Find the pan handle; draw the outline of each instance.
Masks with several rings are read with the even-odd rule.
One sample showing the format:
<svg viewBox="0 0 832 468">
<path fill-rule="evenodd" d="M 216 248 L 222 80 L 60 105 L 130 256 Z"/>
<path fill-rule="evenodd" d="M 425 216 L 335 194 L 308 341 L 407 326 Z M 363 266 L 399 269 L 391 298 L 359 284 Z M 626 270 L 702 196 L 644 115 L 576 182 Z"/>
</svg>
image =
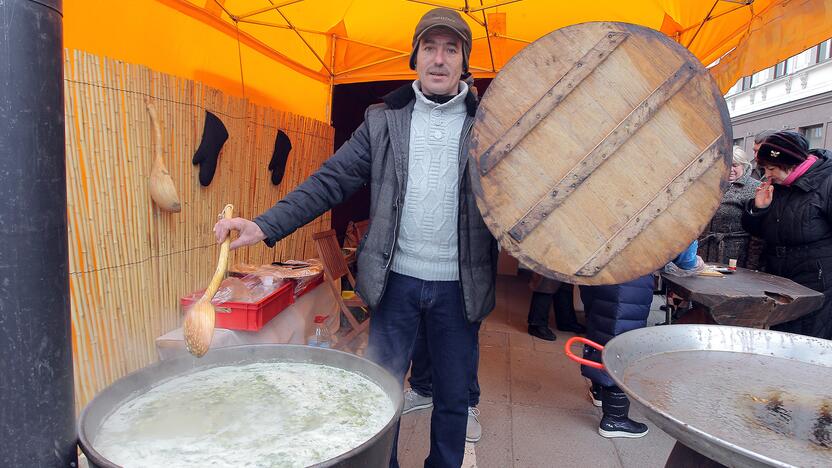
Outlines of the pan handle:
<svg viewBox="0 0 832 468">
<path fill-rule="evenodd" d="M 598 369 L 604 369 L 603 364 L 582 358 L 574 354 L 571 350 L 572 345 L 576 342 L 582 343 L 592 347 L 602 352 L 605 347 L 591 340 L 579 336 L 575 336 L 567 340 L 564 346 L 564 350 L 566 355 L 569 359 L 584 365 Z"/>
</svg>

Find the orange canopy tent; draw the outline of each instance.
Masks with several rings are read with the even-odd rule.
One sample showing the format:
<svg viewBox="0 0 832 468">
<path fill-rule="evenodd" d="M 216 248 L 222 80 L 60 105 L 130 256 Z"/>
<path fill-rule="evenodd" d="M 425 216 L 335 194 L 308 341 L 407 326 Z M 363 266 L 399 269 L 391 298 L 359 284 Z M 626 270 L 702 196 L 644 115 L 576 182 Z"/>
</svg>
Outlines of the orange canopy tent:
<svg viewBox="0 0 832 468">
<path fill-rule="evenodd" d="M 711 69 L 724 92 L 741 76 L 757 72 L 832 36 L 832 0 L 594 0 L 590 2 L 539 0 L 131 0 L 127 1 L 75 0 L 65 3 L 64 20 L 65 46 L 149 66 L 159 71 L 198 80 L 234 95 L 243 95 L 253 101 L 327 121 L 333 85 L 348 83 L 414 78 L 408 63 L 413 27 L 423 13 L 436 5 L 459 10 L 470 24 L 474 37 L 471 65 L 475 77 L 492 77 L 519 49 L 556 28 L 587 21 L 621 21 L 639 24 L 664 32 L 689 49 L 704 64 L 719 63 Z"/>
</svg>

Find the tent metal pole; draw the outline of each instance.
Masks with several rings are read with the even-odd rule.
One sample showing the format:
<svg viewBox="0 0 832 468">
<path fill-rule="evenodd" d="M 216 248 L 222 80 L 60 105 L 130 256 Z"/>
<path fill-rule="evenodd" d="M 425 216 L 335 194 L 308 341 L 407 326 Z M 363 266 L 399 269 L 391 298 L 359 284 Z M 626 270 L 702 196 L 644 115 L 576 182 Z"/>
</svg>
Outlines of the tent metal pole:
<svg viewBox="0 0 832 468">
<path fill-rule="evenodd" d="M 491 65 L 491 71 L 496 73 L 495 62 L 494 63 L 493 51 L 488 23 L 485 11 L 482 10 L 483 21 L 485 29 L 488 48 Z M 480 0 L 480 4 L 482 5 L 482 0 Z"/>
<path fill-rule="evenodd" d="M 336 34 L 336 38 L 340 40 L 349 42 L 370 47 L 376 48 L 382 50 L 393 52 L 400 54 L 409 54 L 411 52 L 378 45 L 346 37 L 338 36 Z"/>
<path fill-rule="evenodd" d="M 237 21 L 235 21 L 235 26 L 237 30 L 237 38 L 238 52 L 239 66 L 241 86 L 242 96 L 245 100 L 246 95 L 245 91 L 246 91 L 244 76 L 244 72 L 242 60 L 242 51 L 240 41 L 240 34 L 239 25 Z"/>
<path fill-rule="evenodd" d="M 313 34 L 324 35 L 328 35 L 329 33 L 324 31 L 320 31 L 302 28 L 292 27 L 288 25 L 284 25 L 275 23 L 268 22 L 249 19 L 238 19 L 237 22 L 241 23 L 245 23 L 264 26 L 288 30 L 293 30 Z"/>
<path fill-rule="evenodd" d="M 267 7 L 262 8 L 245 13 L 241 15 L 237 15 L 236 18 L 237 20 L 260 14 L 266 12 L 284 7 L 293 4 L 298 3 L 304 0 L 289 0 L 278 4 L 274 4 Z"/>
<path fill-rule="evenodd" d="M 752 4 L 746 4 L 740 5 L 729 10 L 710 17 L 707 21 L 711 21 L 744 8 L 748 7 Z M 691 26 L 683 29 L 677 32 L 677 34 L 684 33 L 693 29 L 696 27 L 702 27 L 697 25 L 695 26 Z M 723 0 L 721 1 L 727 1 Z"/>
<path fill-rule="evenodd" d="M 432 2 L 423 0 L 407 0 L 408 2 L 423 4 L 439 8 L 446 8 L 453 9 L 459 11 L 464 11 L 464 8 L 455 8 L 445 5 Z"/>
<path fill-rule="evenodd" d="M 236 37 L 237 29 L 234 25 L 203 8 L 196 6 L 188 0 L 156 0 L 156 1 L 175 9 L 190 17 L 231 37 Z M 291 59 L 244 31 L 240 31 L 240 40 L 248 47 L 284 65 L 301 74 L 325 83 L 328 77 L 319 71 L 314 70 Z M 231 15 L 219 1 L 216 2 L 227 14 Z"/>
<path fill-rule="evenodd" d="M 275 9 L 289 26 L 296 34 L 304 44 L 321 64 L 331 78 L 333 74 L 331 69 L 314 49 L 306 40 L 294 26 L 287 16 L 282 12 L 278 9 Z"/>
<path fill-rule="evenodd" d="M 219 0 L 214 0 L 217 5 L 226 13 L 229 17 L 234 18 L 234 15 L 225 7 L 223 2 Z"/>
<path fill-rule="evenodd" d="M 481 26 L 481 27 L 486 28 L 486 24 L 481 20 L 475 17 L 472 13 L 466 12 L 464 13 L 471 19 Z M 486 38 L 487 36 L 487 31 L 486 33 Z"/>
<path fill-rule="evenodd" d="M 334 93 L 335 67 L 336 47 L 337 43 L 335 34 L 331 34 L 330 37 L 331 50 L 330 59 L 330 66 L 333 72 L 330 74 L 329 89 L 328 99 L 326 111 L 326 121 L 332 126 L 332 110 Z"/>
<path fill-rule="evenodd" d="M 493 36 L 496 37 L 510 40 L 527 44 L 530 44 L 534 41 L 531 41 L 514 37 L 500 34 L 494 32 Z"/>
<path fill-rule="evenodd" d="M 468 13 L 474 13 L 485 10 L 499 7 L 519 2 L 524 0 L 508 0 L 491 5 L 478 7 L 479 8 L 469 8 L 466 0 L 464 6 L 460 8 L 456 8 L 445 5 L 424 0 L 406 0 L 415 3 L 423 4 L 440 8 L 446 8 Z"/>
<path fill-rule="evenodd" d="M 336 76 L 340 76 L 359 70 L 399 59 L 410 56 L 410 53 L 403 53 L 396 56 L 376 61 L 366 64 L 351 68 L 342 72 L 336 73 Z"/>
<path fill-rule="evenodd" d="M 524 0 L 508 0 L 503 2 L 502 2 L 491 5 L 486 6 L 482 6 L 478 8 L 470 9 L 469 12 L 474 13 L 476 12 L 485 10 L 499 7 L 515 3 L 517 3 Z"/>
<path fill-rule="evenodd" d="M 706 16 L 702 21 L 694 34 L 686 46 L 689 49 L 692 43 L 699 33 L 704 25 L 710 18 L 710 17 L 720 0 L 716 0 Z"/>
</svg>

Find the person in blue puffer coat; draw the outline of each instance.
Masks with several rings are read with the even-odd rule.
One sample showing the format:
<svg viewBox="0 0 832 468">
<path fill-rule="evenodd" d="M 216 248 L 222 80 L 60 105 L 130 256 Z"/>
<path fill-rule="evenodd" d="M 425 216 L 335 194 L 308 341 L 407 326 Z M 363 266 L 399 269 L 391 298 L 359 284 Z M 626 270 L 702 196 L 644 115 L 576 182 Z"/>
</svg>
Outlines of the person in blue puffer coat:
<svg viewBox="0 0 832 468">
<path fill-rule="evenodd" d="M 653 277 L 651 273 L 624 284 L 596 286 L 580 286 L 580 292 L 586 316 L 587 338 L 603 346 L 614 337 L 628 331 L 646 326 L 653 295 Z M 581 374 L 592 381 L 590 396 L 594 405 L 602 407 L 603 414 L 598 430 L 600 435 L 607 438 L 638 438 L 647 434 L 649 428 L 644 424 L 628 418 L 629 401 L 624 393 L 605 371 L 581 365 Z M 695 269 L 698 263 L 697 254 L 698 243 L 695 239 L 673 262 L 678 267 L 687 270 Z M 601 363 L 601 352 L 586 345 L 583 352 L 584 358 Z"/>
</svg>

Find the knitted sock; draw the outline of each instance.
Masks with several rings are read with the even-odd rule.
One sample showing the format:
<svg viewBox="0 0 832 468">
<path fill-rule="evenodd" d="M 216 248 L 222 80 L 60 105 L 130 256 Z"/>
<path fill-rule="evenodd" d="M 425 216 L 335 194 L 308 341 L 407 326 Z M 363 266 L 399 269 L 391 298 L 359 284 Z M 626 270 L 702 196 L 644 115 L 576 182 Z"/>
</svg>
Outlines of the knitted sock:
<svg viewBox="0 0 832 468">
<path fill-rule="evenodd" d="M 219 154 L 223 145 L 228 138 L 228 133 L 222 121 L 215 115 L 210 112 L 206 111 L 205 123 L 201 142 L 192 160 L 193 165 L 200 164 L 199 176 L 200 184 L 204 186 L 208 186 L 213 178 L 217 166 Z"/>
<path fill-rule="evenodd" d="M 288 156 L 292 148 L 291 142 L 289 138 L 284 132 L 279 130 L 277 135 L 271 160 L 268 167 L 271 172 L 272 170 L 271 180 L 274 185 L 279 185 L 284 177 Z"/>
</svg>

